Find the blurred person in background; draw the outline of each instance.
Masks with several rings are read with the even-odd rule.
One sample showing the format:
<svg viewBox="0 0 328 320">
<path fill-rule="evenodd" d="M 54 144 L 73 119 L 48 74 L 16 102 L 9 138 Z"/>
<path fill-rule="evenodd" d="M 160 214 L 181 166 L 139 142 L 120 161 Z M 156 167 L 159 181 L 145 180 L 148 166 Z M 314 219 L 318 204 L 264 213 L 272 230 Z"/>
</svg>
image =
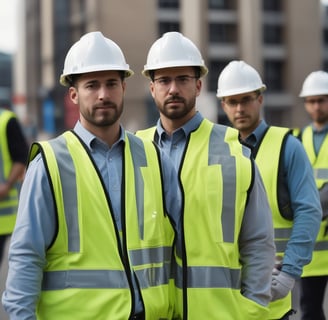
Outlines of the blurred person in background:
<svg viewBox="0 0 328 320">
<path fill-rule="evenodd" d="M 125 130 L 120 123 L 126 87 L 125 79 L 133 74 L 119 46 L 100 32 L 90 32 L 81 37 L 68 51 L 60 81 L 62 85 L 69 87 L 69 95 L 73 103 L 79 108 L 80 118 L 73 129 L 51 140 L 35 143 L 31 147 L 28 167 L 22 188 L 16 224 L 9 250 L 9 269 L 3 300 L 4 307 L 11 319 L 79 320 L 102 319 L 119 320 L 123 319 L 136 320 L 171 319 L 173 308 L 169 285 L 172 250 L 175 233 L 173 226 L 178 227 L 181 201 L 175 170 L 168 158 L 151 142 L 143 141 Z"/>
<path fill-rule="evenodd" d="M 168 32 L 154 42 L 148 53 L 147 62 L 142 73 L 150 80 L 150 91 L 161 115 L 156 126 L 136 133 L 141 137 L 154 140 L 171 158 L 179 175 L 182 187 L 184 208 L 183 217 L 182 249 L 177 251 L 178 261 L 176 284 L 177 294 L 177 318 L 192 320 L 207 320 L 266 319 L 271 293 L 271 273 L 274 263 L 274 250 L 272 218 L 264 188 L 254 161 L 250 157 L 250 150 L 238 141 L 238 131 L 230 127 L 215 124 L 204 118 L 196 109 L 196 100 L 201 92 L 202 84 L 201 78 L 207 74 L 208 70 L 198 49 L 192 41 L 179 32 Z"/>
<path fill-rule="evenodd" d="M 302 131 L 301 136 L 301 140 L 311 163 L 317 187 L 319 191 L 323 216 L 313 253 L 313 257 L 311 263 L 304 268 L 301 280 L 301 290 L 300 305 L 302 313 L 302 320 L 325 320 L 324 309 L 324 299 L 327 286 L 328 276 L 328 73 L 321 70 L 310 73 L 305 79 L 299 96 L 304 99 L 304 106 L 306 111 L 312 120 L 312 123 L 305 127 Z"/>
<path fill-rule="evenodd" d="M 24 176 L 29 147 L 18 119 L 14 112 L 4 108 L 0 108 L 0 191 L 0 268 L 3 260 L 6 242 L 10 236 L 14 228 L 16 218 L 19 194 L 22 180 Z"/>
<path fill-rule="evenodd" d="M 297 279 L 301 277 L 304 266 L 310 262 L 315 241 L 319 228 L 322 215 L 318 192 L 315 183 L 311 166 L 303 147 L 298 139 L 292 134 L 290 129 L 268 125 L 261 116 L 261 112 L 264 102 L 263 91 L 267 88 L 254 68 L 243 61 L 231 61 L 222 71 L 218 78 L 217 96 L 221 101 L 222 107 L 234 128 L 239 129 L 240 139 L 251 147 L 252 153 L 259 168 L 265 186 L 273 216 L 273 223 L 275 232 L 276 258 L 276 264 L 272 272 L 272 300 L 269 319 L 289 319 L 290 315 L 294 313 L 292 306 L 291 292 Z"/>
</svg>

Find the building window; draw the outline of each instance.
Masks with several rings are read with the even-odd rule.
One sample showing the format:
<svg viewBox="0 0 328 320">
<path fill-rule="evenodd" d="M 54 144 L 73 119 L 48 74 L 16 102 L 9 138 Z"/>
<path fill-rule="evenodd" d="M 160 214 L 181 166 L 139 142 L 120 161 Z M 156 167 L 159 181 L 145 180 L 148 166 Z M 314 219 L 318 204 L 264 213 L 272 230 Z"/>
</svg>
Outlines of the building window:
<svg viewBox="0 0 328 320">
<path fill-rule="evenodd" d="M 263 29 L 263 42 L 266 44 L 282 44 L 283 42 L 283 27 L 279 25 L 264 24 Z"/>
<path fill-rule="evenodd" d="M 263 11 L 267 11 L 268 12 L 272 11 L 277 12 L 281 12 L 282 10 L 282 4 L 281 0 L 263 0 L 262 4 L 263 8 Z"/>
<path fill-rule="evenodd" d="M 270 123 L 270 125 L 279 126 L 283 126 L 287 127 L 291 124 L 286 123 L 286 119 L 291 119 L 291 115 L 288 106 L 284 108 L 274 108 L 276 107 L 271 108 L 267 106 L 264 109 L 264 116 Z"/>
<path fill-rule="evenodd" d="M 323 42 L 325 46 L 328 46 L 328 29 L 324 29 L 323 32 Z"/>
<path fill-rule="evenodd" d="M 283 91 L 284 87 L 283 75 L 284 73 L 284 65 L 283 61 L 275 60 L 265 60 L 264 63 L 264 83 L 267 85 L 268 91 L 275 92 L 279 92 Z"/>
<path fill-rule="evenodd" d="M 174 8 L 178 9 L 179 7 L 179 0 L 158 0 L 158 7 L 161 8 Z"/>
<path fill-rule="evenodd" d="M 225 60 L 210 60 L 209 62 L 208 85 L 208 91 L 216 93 L 217 89 L 218 78 L 220 74 L 224 68 L 232 59 L 227 59 Z"/>
<path fill-rule="evenodd" d="M 173 31 L 177 31 L 179 32 L 180 27 L 178 22 L 159 22 L 159 27 L 158 32 L 159 30 L 159 36 L 162 36 L 164 33 Z"/>
<path fill-rule="evenodd" d="M 209 41 L 212 43 L 235 43 L 237 40 L 237 28 L 235 24 L 226 24 L 220 23 L 222 24 L 216 23 L 210 23 L 209 26 Z"/>
<path fill-rule="evenodd" d="M 231 10 L 236 9 L 236 1 L 234 0 L 208 0 L 208 8 L 211 9 L 212 9 Z"/>
<path fill-rule="evenodd" d="M 323 70 L 327 72 L 328 72 L 328 60 L 324 60 L 323 65 Z"/>
</svg>

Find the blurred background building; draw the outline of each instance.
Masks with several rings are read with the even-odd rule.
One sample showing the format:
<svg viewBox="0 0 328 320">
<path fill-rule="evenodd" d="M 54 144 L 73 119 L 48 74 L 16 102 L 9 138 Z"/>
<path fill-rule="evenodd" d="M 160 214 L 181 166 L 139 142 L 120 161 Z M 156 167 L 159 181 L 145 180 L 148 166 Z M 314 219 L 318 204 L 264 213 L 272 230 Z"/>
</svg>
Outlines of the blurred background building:
<svg viewBox="0 0 328 320">
<path fill-rule="evenodd" d="M 264 116 L 270 124 L 301 128 L 308 120 L 301 101 L 298 97 L 303 81 L 310 72 L 320 69 L 328 70 L 328 11 L 319 0 L 136 0 L 22 0 L 19 5 L 21 21 L 19 46 L 14 58 L 13 89 L 13 105 L 26 127 L 35 127 L 38 131 L 51 136 L 73 126 L 78 116 L 77 108 L 72 106 L 66 96 L 67 89 L 59 85 L 59 77 L 62 72 L 65 57 L 70 46 L 86 32 L 100 30 L 106 36 L 117 42 L 122 49 L 130 66 L 135 72 L 135 76 L 127 80 L 128 84 L 123 119 L 123 124 L 131 131 L 153 124 L 158 115 L 148 90 L 148 80 L 142 77 L 141 71 L 146 61 L 147 52 L 154 41 L 167 31 L 180 31 L 190 38 L 200 48 L 209 70 L 208 76 L 204 79 L 203 92 L 198 101 L 198 109 L 213 121 L 225 123 L 225 119 L 216 96 L 217 80 L 220 71 L 231 59 L 242 59 L 256 68 L 260 73 L 268 89 L 265 95 Z M 31 135 L 36 131 L 26 131 Z"/>
<path fill-rule="evenodd" d="M 13 86 L 12 75 L 12 57 L 10 54 L 2 53 L 0 51 L 0 75 L 1 73 L 0 82 L 0 108 L 7 108 L 11 109 L 12 107 L 12 90 Z"/>
</svg>

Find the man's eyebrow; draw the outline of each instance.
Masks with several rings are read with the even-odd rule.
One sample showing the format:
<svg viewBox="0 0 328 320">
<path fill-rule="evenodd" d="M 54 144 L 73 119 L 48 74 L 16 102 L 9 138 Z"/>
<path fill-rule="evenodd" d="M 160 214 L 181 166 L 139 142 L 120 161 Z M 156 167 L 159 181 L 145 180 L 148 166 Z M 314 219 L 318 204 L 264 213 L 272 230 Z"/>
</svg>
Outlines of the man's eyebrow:
<svg viewBox="0 0 328 320">
<path fill-rule="evenodd" d="M 97 80 L 93 79 L 91 80 L 89 80 L 84 83 L 86 84 L 93 84 L 99 82 Z"/>
</svg>

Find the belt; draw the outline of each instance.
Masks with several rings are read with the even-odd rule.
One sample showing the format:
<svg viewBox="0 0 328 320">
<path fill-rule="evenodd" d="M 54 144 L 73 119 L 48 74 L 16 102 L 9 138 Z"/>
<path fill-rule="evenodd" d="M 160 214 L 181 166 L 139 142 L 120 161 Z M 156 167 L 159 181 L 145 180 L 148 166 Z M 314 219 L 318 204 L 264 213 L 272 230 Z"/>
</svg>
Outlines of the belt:
<svg viewBox="0 0 328 320">
<path fill-rule="evenodd" d="M 143 311 L 142 313 L 139 313 L 134 315 L 130 317 L 130 320 L 145 320 L 145 316 Z"/>
</svg>

